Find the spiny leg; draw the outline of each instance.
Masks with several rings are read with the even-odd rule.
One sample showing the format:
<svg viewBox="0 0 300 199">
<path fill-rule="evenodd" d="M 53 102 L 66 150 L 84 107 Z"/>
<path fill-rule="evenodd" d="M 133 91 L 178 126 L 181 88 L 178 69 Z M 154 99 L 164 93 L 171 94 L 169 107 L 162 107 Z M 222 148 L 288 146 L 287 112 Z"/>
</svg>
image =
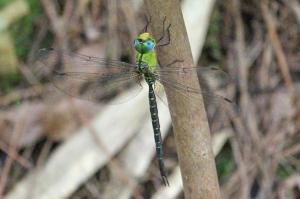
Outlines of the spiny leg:
<svg viewBox="0 0 300 199">
<path fill-rule="evenodd" d="M 171 24 L 169 24 L 165 32 L 165 27 L 166 17 L 164 17 L 163 24 L 163 33 L 161 37 L 157 40 L 158 47 L 160 47 L 165 46 L 170 44 L 171 39 L 170 34 L 170 30 Z M 165 37 L 166 31 L 167 33 L 168 38 L 167 41 L 165 43 L 159 44 Z"/>
<path fill-rule="evenodd" d="M 152 19 L 150 15 L 149 19 L 145 14 L 146 24 L 144 28 L 143 28 L 142 32 L 147 32 L 148 30 L 148 28 L 150 24 Z"/>
<path fill-rule="evenodd" d="M 167 67 L 168 67 L 176 63 L 181 63 L 185 61 L 183 60 L 176 59 L 170 63 L 164 66 Z"/>
<path fill-rule="evenodd" d="M 157 40 L 157 44 L 159 45 L 156 46 L 160 47 L 164 46 L 169 45 L 171 41 L 171 37 L 170 30 L 171 24 L 169 24 L 165 32 L 165 27 L 166 17 L 164 17 L 163 24 L 163 33 L 161 37 Z M 175 59 L 177 60 L 175 60 L 170 63 L 164 66 L 167 67 L 168 67 L 176 63 L 180 63 L 185 61 L 183 60 Z M 166 42 L 162 44 L 158 44 L 162 41 L 166 35 L 165 35 L 166 33 L 167 31 L 167 34 L 168 38 Z M 159 65 L 161 66 L 159 59 L 158 61 Z"/>
<path fill-rule="evenodd" d="M 160 125 L 158 115 L 158 111 L 157 106 L 156 99 L 153 88 L 153 84 L 149 83 L 149 100 L 150 110 L 152 122 L 153 129 L 154 133 L 154 137 L 156 146 L 156 155 L 158 160 L 160 172 L 161 177 L 163 182 L 165 186 L 169 186 L 169 182 L 168 181 L 166 172 L 163 159 L 163 154 L 162 141 L 160 129 Z"/>
</svg>

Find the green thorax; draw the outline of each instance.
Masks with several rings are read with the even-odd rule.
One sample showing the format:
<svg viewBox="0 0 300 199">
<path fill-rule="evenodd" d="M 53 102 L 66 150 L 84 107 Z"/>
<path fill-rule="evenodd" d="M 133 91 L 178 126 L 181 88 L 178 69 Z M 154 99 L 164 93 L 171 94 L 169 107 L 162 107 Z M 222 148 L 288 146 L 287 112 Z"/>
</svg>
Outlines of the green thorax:
<svg viewBox="0 0 300 199">
<path fill-rule="evenodd" d="M 134 46 L 137 52 L 136 59 L 139 66 L 140 68 L 141 64 L 146 65 L 151 72 L 153 72 L 156 70 L 157 64 L 157 58 L 155 50 L 156 42 L 154 38 L 149 34 L 151 33 L 144 32 L 146 33 L 141 33 L 134 41 Z"/>
</svg>

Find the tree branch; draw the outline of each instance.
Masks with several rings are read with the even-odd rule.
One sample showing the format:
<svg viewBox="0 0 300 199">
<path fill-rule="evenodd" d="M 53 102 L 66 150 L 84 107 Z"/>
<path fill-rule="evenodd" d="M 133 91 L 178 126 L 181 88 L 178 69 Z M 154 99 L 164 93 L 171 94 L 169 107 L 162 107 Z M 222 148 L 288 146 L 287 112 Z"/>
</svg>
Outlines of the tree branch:
<svg viewBox="0 0 300 199">
<path fill-rule="evenodd" d="M 204 107 L 203 100 L 186 99 L 184 96 L 177 93 L 166 88 L 167 95 L 171 114 L 180 165 L 184 187 L 185 198 L 209 198 L 211 199 L 220 198 L 220 194 L 213 153 L 212 154 L 210 132 Z M 155 37 L 158 38 L 162 35 L 163 20 L 166 16 L 166 26 L 171 23 L 171 43 L 159 49 L 159 60 L 162 65 L 166 65 L 177 59 L 184 60 L 184 62 L 178 62 L 169 67 L 191 67 L 194 65 L 191 51 L 184 23 L 178 0 L 146 0 L 145 2 L 148 12 L 152 19 L 151 26 Z M 170 75 L 174 80 L 179 81 L 183 84 L 188 85 L 194 88 L 199 88 L 197 74 L 187 74 L 183 76 Z"/>
</svg>

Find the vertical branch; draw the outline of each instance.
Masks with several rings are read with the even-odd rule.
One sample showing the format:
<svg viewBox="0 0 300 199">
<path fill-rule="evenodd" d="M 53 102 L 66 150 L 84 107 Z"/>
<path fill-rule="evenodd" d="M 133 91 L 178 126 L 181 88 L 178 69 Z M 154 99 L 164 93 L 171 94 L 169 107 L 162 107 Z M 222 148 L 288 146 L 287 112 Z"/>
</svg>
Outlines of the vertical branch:
<svg viewBox="0 0 300 199">
<path fill-rule="evenodd" d="M 232 0 L 232 11 L 235 24 L 235 34 L 236 38 L 235 45 L 236 57 L 237 55 L 236 64 L 238 67 L 239 75 L 238 73 L 239 81 L 239 89 L 241 93 L 240 100 L 240 104 L 242 109 L 242 115 L 246 122 L 246 128 L 241 133 L 249 132 L 249 139 L 254 144 L 252 145 L 256 147 L 253 153 L 255 152 L 260 153 L 260 145 L 261 147 L 260 138 L 260 133 L 258 129 L 258 125 L 256 119 L 257 118 L 254 110 L 254 105 L 251 100 L 248 87 L 249 87 L 248 83 L 250 66 L 247 60 L 246 52 L 245 33 L 241 12 L 241 4 L 239 0 Z M 242 150 L 243 147 L 239 146 L 239 143 L 233 141 L 232 144 L 234 150 L 234 154 L 238 168 L 241 180 L 241 184 L 240 188 L 241 190 L 241 194 L 240 198 L 244 198 L 245 199 L 249 197 L 250 189 L 250 180 L 249 182 L 247 167 L 245 163 L 245 160 L 249 154 Z M 238 128 L 242 130 L 244 128 Z M 238 123 L 234 124 L 237 125 Z"/>
<path fill-rule="evenodd" d="M 287 87 L 291 88 L 293 84 L 291 76 L 288 65 L 287 60 L 282 47 L 276 28 L 275 23 L 272 18 L 272 16 L 269 10 L 267 5 L 267 1 L 261 1 L 261 3 L 260 3 L 263 19 L 266 24 L 268 32 L 268 35 L 271 41 L 276 57 L 278 61 L 279 68 L 282 74 L 285 83 Z"/>
<path fill-rule="evenodd" d="M 14 160 L 13 157 L 10 156 L 9 155 L 5 161 L 2 171 L 0 173 L 0 199 L 1 199 L 3 198 L 3 194 L 7 185 L 9 179 L 9 175 L 12 169 Z M 13 132 L 11 139 L 10 137 L 10 142 L 8 150 L 8 155 L 11 154 L 12 154 L 17 150 L 19 142 L 23 132 L 24 125 L 26 121 L 21 121 L 15 128 L 15 132 Z"/>
<path fill-rule="evenodd" d="M 66 30 L 68 26 L 67 25 L 65 20 L 63 16 L 59 16 L 58 11 L 57 11 L 54 3 L 50 1 L 44 0 L 42 0 L 41 3 L 44 9 L 44 11 L 47 17 L 49 18 L 51 27 L 52 27 L 53 31 L 57 38 L 57 42 L 60 47 L 60 49 L 66 49 L 67 47 L 67 32 Z M 65 17 L 67 16 L 66 14 Z"/>
<path fill-rule="evenodd" d="M 182 176 L 184 188 L 185 198 L 209 198 L 211 199 L 220 198 L 220 194 L 213 153 L 212 154 L 210 132 L 204 107 L 203 100 L 188 100 L 179 94 L 166 88 L 166 91 L 170 108 L 175 137 Z M 147 0 L 145 1 L 148 12 L 152 19 L 151 25 L 155 37 L 158 38 L 163 34 L 163 21 L 166 16 L 167 22 L 171 24 L 171 39 L 170 44 L 159 49 L 158 57 L 162 65 L 166 65 L 177 59 L 184 60 L 184 62 L 174 64 L 169 67 L 191 67 L 194 65 L 191 51 L 184 23 L 178 0 Z M 177 81 L 181 81 L 181 83 L 195 88 L 199 88 L 197 74 L 187 74 L 183 77 L 179 77 L 170 73 L 170 77 Z M 198 106 L 191 106 L 192 102 L 200 105 Z"/>
</svg>

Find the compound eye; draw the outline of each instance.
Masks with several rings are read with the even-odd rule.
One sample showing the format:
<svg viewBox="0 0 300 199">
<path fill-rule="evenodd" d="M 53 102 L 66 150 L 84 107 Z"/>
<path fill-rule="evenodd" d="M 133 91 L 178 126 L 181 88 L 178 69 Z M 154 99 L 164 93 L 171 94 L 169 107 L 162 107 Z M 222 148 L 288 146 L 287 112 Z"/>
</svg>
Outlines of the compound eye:
<svg viewBox="0 0 300 199">
<path fill-rule="evenodd" d="M 134 43 L 135 47 L 138 43 L 137 39 L 134 39 L 133 45 Z"/>
<path fill-rule="evenodd" d="M 140 39 L 135 39 L 134 41 L 134 45 L 137 45 L 141 43 L 143 41 Z"/>
<path fill-rule="evenodd" d="M 152 49 L 154 48 L 154 43 L 151 41 L 147 41 L 147 46 Z"/>
</svg>

